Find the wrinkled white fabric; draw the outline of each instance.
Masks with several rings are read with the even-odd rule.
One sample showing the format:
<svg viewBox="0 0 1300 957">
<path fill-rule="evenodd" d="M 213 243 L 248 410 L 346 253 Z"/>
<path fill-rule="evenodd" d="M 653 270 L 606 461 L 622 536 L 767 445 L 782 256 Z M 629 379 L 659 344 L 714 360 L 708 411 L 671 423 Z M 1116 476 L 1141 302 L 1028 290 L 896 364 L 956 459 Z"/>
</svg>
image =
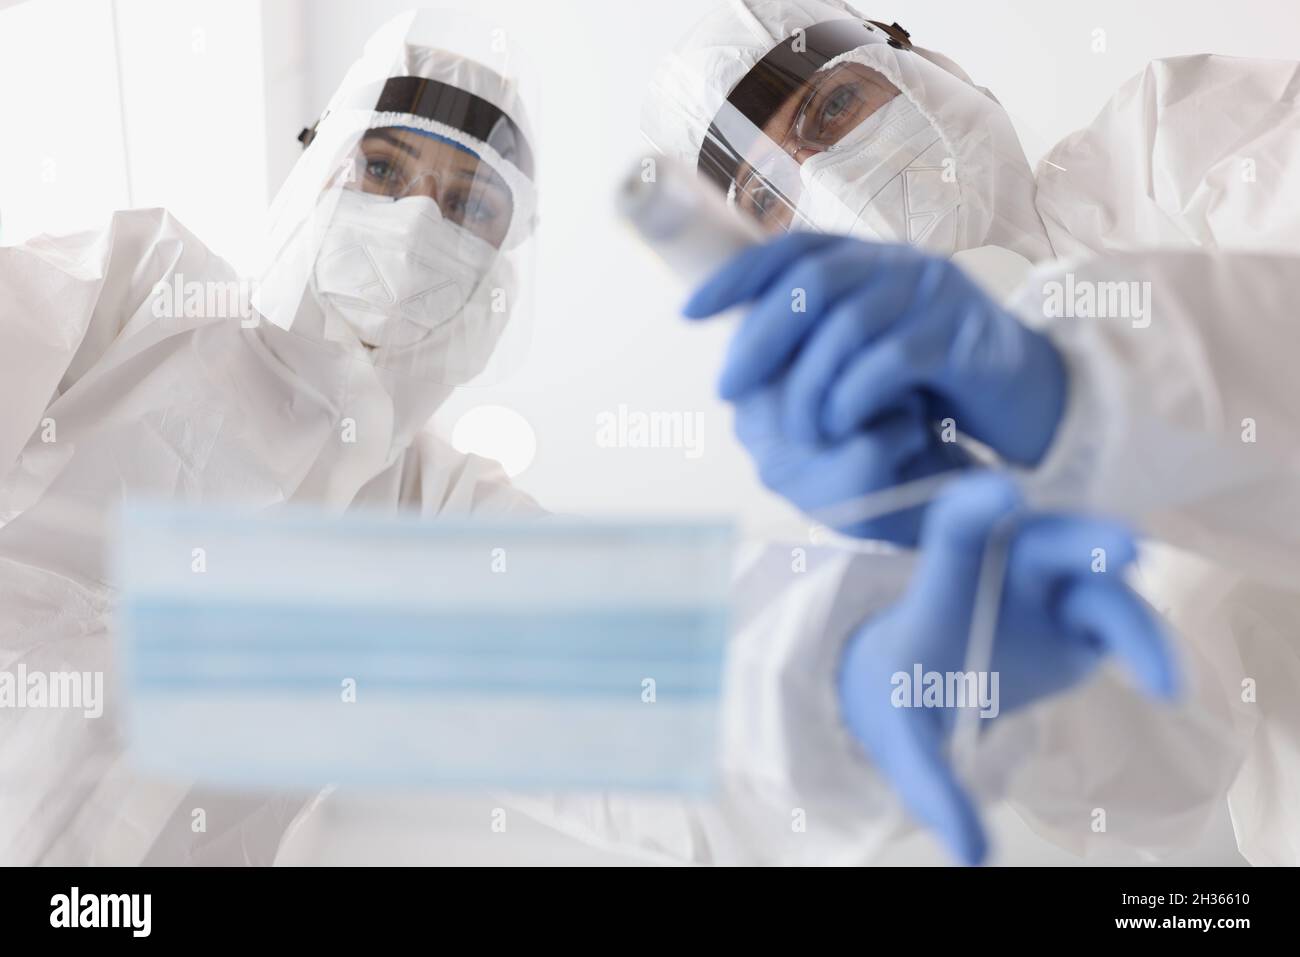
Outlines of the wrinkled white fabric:
<svg viewBox="0 0 1300 957">
<path fill-rule="evenodd" d="M 1253 864 L 1300 864 L 1300 712 L 1300 643 L 1293 623 L 1300 618 L 1300 402 L 1293 367 L 1300 343 L 1295 303 L 1300 290 L 1300 64 L 1205 55 L 1157 60 L 1121 88 L 1088 127 L 1061 140 L 1038 168 L 1038 206 L 1062 263 L 1043 267 L 1016 298 L 1016 309 L 1031 323 L 1042 324 L 1044 288 L 1071 275 L 1099 289 L 1150 282 L 1150 320 L 1055 320 L 1047 326 L 1071 368 L 1071 394 L 1058 435 L 1034 479 L 1043 494 L 1129 515 L 1156 537 L 1179 547 L 1143 564 L 1154 595 L 1215 679 L 1199 698 L 1212 720 L 1200 741 L 1241 761 L 1227 794 L 1239 848 Z M 1063 714 L 1057 727 L 1064 748 L 1082 727 Z M 1163 747 L 1157 732 L 1143 751 Z M 1040 825 L 1060 836 L 1060 820 Z M 1195 754 L 1197 740 L 1180 745 Z"/>
<path fill-rule="evenodd" d="M 1154 61 L 1119 89 L 1090 125 L 1062 139 L 1039 164 L 1037 204 L 1058 256 L 1071 256 L 1162 246 L 1296 254 L 1300 226 L 1300 169 L 1295 161 L 1300 145 L 1300 63 L 1198 54 Z"/>
<path fill-rule="evenodd" d="M 229 268 L 162 210 L 119 212 L 105 232 L 0 249 L 6 295 L 0 303 L 0 355 L 15 355 L 42 326 L 62 329 L 65 348 L 3 380 L 6 409 L 35 411 L 5 417 L 5 425 L 32 438 L 4 464 L 0 494 L 0 669 L 104 671 L 108 677 L 108 708 L 100 720 L 53 710 L 3 709 L 0 739 L 0 859 L 6 862 L 133 863 L 143 859 L 221 863 L 270 862 L 276 847 L 254 839 L 288 823 L 302 799 L 257 800 L 223 796 L 187 797 L 184 785 L 142 780 L 125 770 L 115 713 L 110 621 L 112 601 L 103 551 L 117 505 L 125 495 L 160 496 L 196 503 L 234 502 L 270 506 L 289 501 L 310 501 L 340 509 L 356 503 L 421 509 L 425 512 L 536 509 L 527 496 L 510 489 L 495 462 L 460 455 L 422 431 L 432 397 L 420 390 L 412 396 L 374 367 L 266 323 L 246 329 L 237 318 L 155 319 L 156 286 L 176 273 L 221 282 L 235 277 Z M 189 831 L 189 801 L 209 814 L 206 834 Z M 343 441 L 344 420 L 353 422 L 356 442 Z"/>
<path fill-rule="evenodd" d="M 1300 825 L 1293 812 L 1300 782 L 1300 714 L 1292 707 L 1300 671 L 1300 638 L 1287 623 L 1300 615 L 1300 407 L 1292 367 L 1300 336 L 1292 303 L 1300 292 L 1300 258 L 1279 255 L 1170 250 L 1109 254 L 1081 261 L 1048 265 L 1037 271 L 1012 304 L 1029 321 L 1042 321 L 1043 289 L 1072 273 L 1075 284 L 1150 283 L 1150 325 L 1124 318 L 1058 320 L 1047 327 L 1066 357 L 1072 385 L 1065 417 L 1044 461 L 1030 479 L 1036 497 L 1045 502 L 1068 502 L 1129 517 L 1153 537 L 1180 549 L 1146 565 L 1152 597 L 1164 606 L 1195 655 L 1212 664 L 1215 681 L 1198 698 L 1226 742 L 1205 741 L 1204 750 L 1224 744 L 1243 762 L 1229 796 L 1242 853 L 1255 863 L 1297 863 Z M 1172 750 L 1144 718 L 1142 734 L 1130 737 L 1134 751 L 1187 754 L 1189 764 L 1210 765 L 1193 740 Z M 1062 713 L 1057 733 L 1064 744 L 1077 736 Z M 1258 684 L 1254 701 L 1245 701 L 1243 682 Z"/>
</svg>

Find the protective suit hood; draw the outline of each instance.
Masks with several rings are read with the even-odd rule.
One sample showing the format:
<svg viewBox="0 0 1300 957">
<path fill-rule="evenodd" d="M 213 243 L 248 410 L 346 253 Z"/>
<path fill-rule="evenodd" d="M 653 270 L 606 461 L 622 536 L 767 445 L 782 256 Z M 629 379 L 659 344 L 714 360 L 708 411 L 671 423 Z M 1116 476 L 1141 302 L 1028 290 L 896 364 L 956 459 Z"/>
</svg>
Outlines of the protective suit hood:
<svg viewBox="0 0 1300 957">
<path fill-rule="evenodd" d="M 1034 178 L 1009 117 L 989 92 L 974 85 L 963 70 L 946 57 L 897 39 L 880 24 L 864 20 L 856 10 L 836 0 L 730 0 L 702 19 L 664 63 L 653 82 L 642 125 L 655 147 L 693 166 L 697 164 L 711 129 L 719 128 L 739 83 L 781 42 L 798 44 L 800 33 L 833 21 L 855 21 L 878 34 L 878 41 L 844 50 L 826 61 L 824 71 L 846 62 L 858 63 L 886 78 L 929 124 L 942 147 L 929 151 L 926 162 L 954 180 L 959 198 L 953 240 L 955 250 L 991 245 L 1007 247 L 1036 262 L 1052 253 L 1034 205 Z M 821 225 L 826 216 L 813 212 L 807 224 L 814 228 L 841 229 L 843 216 L 831 216 L 832 224 Z"/>
</svg>

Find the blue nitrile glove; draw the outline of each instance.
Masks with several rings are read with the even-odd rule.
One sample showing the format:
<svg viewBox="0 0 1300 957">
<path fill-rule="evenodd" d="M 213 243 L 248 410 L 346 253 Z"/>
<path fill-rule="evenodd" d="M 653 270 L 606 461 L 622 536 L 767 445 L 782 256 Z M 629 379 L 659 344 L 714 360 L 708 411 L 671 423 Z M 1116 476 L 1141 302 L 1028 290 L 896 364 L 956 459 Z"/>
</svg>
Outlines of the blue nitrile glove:
<svg viewBox="0 0 1300 957">
<path fill-rule="evenodd" d="M 771 387 L 761 429 L 742 425 L 743 435 L 761 435 L 768 446 L 779 440 L 805 455 L 812 449 L 828 462 L 844 458 L 844 473 L 809 472 L 774 488 L 800 507 L 823 507 L 839 493 L 851 498 L 968 461 L 936 432 L 936 424 L 951 417 L 957 431 L 988 445 L 1007 462 L 1028 466 L 1039 462 L 1050 444 L 1064 407 L 1068 376 L 1061 356 L 1047 337 L 1030 329 L 991 300 L 956 265 L 908 246 L 873 243 L 827 234 L 796 232 L 743 252 L 696 291 L 683 309 L 688 318 L 703 318 L 743 302 L 755 302 L 732 341 L 720 382 L 720 393 L 748 417 L 743 403 Z M 863 435 L 876 437 L 867 468 L 853 472 L 861 456 L 835 451 Z M 884 450 L 897 443 L 909 453 Z"/>
<path fill-rule="evenodd" d="M 879 418 L 871 428 L 859 430 L 839 443 L 803 443 L 791 440 L 782 420 L 784 382 L 779 382 L 748 394 L 735 403 L 735 432 L 753 460 L 762 483 L 807 514 L 851 536 L 911 544 L 917 540 L 924 510 L 920 505 L 873 518 L 841 521 L 833 516 L 836 507 L 854 501 L 865 493 L 969 465 L 971 457 L 958 445 L 940 441 L 926 421 L 917 398 Z M 830 513 L 819 515 L 822 509 L 831 509 Z"/>
<path fill-rule="evenodd" d="M 1021 511 L 1018 493 L 1004 475 L 986 473 L 963 479 L 945 491 L 927 512 L 917 566 L 909 589 L 896 605 L 864 624 L 849 640 L 842 659 L 838 690 L 843 718 L 859 744 L 896 790 L 913 818 L 936 832 L 959 861 L 974 865 L 985 859 L 986 839 L 973 803 L 954 774 L 945 748 L 960 708 L 945 700 L 940 707 L 909 707 L 916 670 L 941 674 L 965 672 L 967 648 L 985 546 L 996 526 L 1009 521 L 1007 560 L 989 673 L 997 675 L 996 691 L 980 707 L 992 718 L 1082 683 L 1108 654 L 1120 658 L 1145 692 L 1161 699 L 1174 697 L 1176 668 L 1153 612 L 1124 582 L 1123 571 L 1137 555 L 1133 539 L 1122 527 L 1102 519 Z M 983 676 L 979 686 L 992 693 L 993 681 Z"/>
</svg>

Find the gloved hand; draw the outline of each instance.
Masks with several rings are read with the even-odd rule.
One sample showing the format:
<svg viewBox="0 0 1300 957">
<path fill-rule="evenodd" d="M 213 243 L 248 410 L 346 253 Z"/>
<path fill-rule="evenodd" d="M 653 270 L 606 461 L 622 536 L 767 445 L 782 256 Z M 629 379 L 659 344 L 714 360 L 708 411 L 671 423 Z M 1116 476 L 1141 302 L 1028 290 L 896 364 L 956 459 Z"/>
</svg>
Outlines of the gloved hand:
<svg viewBox="0 0 1300 957">
<path fill-rule="evenodd" d="M 970 456 L 958 445 L 941 441 L 926 421 L 919 399 L 915 397 L 877 420 L 871 428 L 860 429 L 837 443 L 807 443 L 791 440 L 783 420 L 785 382 L 778 382 L 745 395 L 735 402 L 735 433 L 749 453 L 765 486 L 788 500 L 805 513 L 852 536 L 910 544 L 916 543 L 924 511 L 919 505 L 872 518 L 839 520 L 834 514 L 838 506 L 852 503 L 866 493 L 970 465 Z"/>
<path fill-rule="evenodd" d="M 842 715 L 852 734 L 899 794 L 916 821 L 935 830 L 958 860 L 972 865 L 983 861 L 988 845 L 973 803 L 956 777 L 945 752 L 959 707 L 904 707 L 915 700 L 900 673 L 910 681 L 918 664 L 922 674 L 963 672 L 985 546 L 994 530 L 1005 523 L 1008 551 L 986 691 L 997 687 L 981 723 L 1082 683 L 1109 653 L 1121 660 L 1145 692 L 1160 699 L 1175 696 L 1176 668 L 1152 611 L 1125 584 L 1121 574 L 1137 555 L 1132 537 L 1118 525 L 1096 518 L 1022 512 L 1016 488 L 1002 475 L 987 473 L 960 480 L 940 496 L 926 514 L 917 568 L 907 592 L 894 607 L 865 623 L 849 640 L 842 658 L 838 689 Z M 1104 571 L 1098 571 L 1098 557 L 1104 549 Z"/>
<path fill-rule="evenodd" d="M 731 344 L 720 382 L 720 394 L 737 405 L 739 433 L 771 486 L 802 509 L 818 508 L 970 462 L 967 455 L 936 432 L 935 424 L 951 417 L 957 431 L 983 442 L 1011 464 L 1034 465 L 1043 457 L 1061 418 L 1067 390 L 1065 365 L 1053 344 L 995 304 L 952 263 L 906 246 L 871 243 L 827 234 L 795 232 L 741 254 L 696 291 L 683 309 L 688 318 L 703 318 L 743 302 L 756 301 Z M 784 445 L 795 459 L 817 458 L 824 467 L 788 471 L 771 465 Z M 894 540 L 913 544 L 918 524 L 915 517 Z M 870 525 L 852 531 L 868 535 L 879 530 Z"/>
</svg>

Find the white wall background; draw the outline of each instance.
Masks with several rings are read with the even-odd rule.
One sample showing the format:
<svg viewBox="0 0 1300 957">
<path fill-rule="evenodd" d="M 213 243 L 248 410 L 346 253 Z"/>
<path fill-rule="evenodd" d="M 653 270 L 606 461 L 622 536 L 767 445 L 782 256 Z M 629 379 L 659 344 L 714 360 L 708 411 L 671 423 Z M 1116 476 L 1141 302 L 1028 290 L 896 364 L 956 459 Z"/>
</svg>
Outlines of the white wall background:
<svg viewBox="0 0 1300 957">
<path fill-rule="evenodd" d="M 539 66 L 542 230 L 533 300 L 536 328 L 528 363 L 508 385 L 459 394 L 437 421 L 446 430 L 463 410 L 484 402 L 510 406 L 530 420 L 538 440 L 535 461 L 518 480 L 551 508 L 584 512 L 778 512 L 758 488 L 729 436 L 728 415 L 711 396 L 724 329 L 687 327 L 674 313 L 684 294 L 628 237 L 611 215 L 610 190 L 628 162 L 644 150 L 637 128 L 643 89 L 660 56 L 704 7 L 700 0 L 445 0 L 501 23 Z M 164 204 L 236 265 L 246 264 L 262 211 L 294 161 L 298 129 L 312 121 L 374 26 L 411 4 L 406 0 L 30 0 L 16 5 L 0 0 L 0 242 L 97 225 L 116 207 Z M 1276 0 L 1095 0 L 1070 4 L 1023 0 L 882 0 L 863 12 L 907 26 L 916 42 L 949 54 L 998 95 L 1016 121 L 1032 160 L 1061 136 L 1087 122 L 1115 88 L 1152 58 L 1201 52 L 1295 58 L 1298 5 Z M 689 459 L 682 450 L 602 449 L 595 442 L 595 416 L 622 404 L 639 411 L 698 412 L 704 416 L 703 457 Z M 1006 860 L 1066 861 L 1005 814 L 999 818 Z M 1188 860 L 1236 860 L 1226 822 Z M 935 860 L 931 847 L 919 840 L 899 851 L 899 860 Z M 1106 53 L 1092 50 L 1097 29 L 1106 31 Z"/>
</svg>

